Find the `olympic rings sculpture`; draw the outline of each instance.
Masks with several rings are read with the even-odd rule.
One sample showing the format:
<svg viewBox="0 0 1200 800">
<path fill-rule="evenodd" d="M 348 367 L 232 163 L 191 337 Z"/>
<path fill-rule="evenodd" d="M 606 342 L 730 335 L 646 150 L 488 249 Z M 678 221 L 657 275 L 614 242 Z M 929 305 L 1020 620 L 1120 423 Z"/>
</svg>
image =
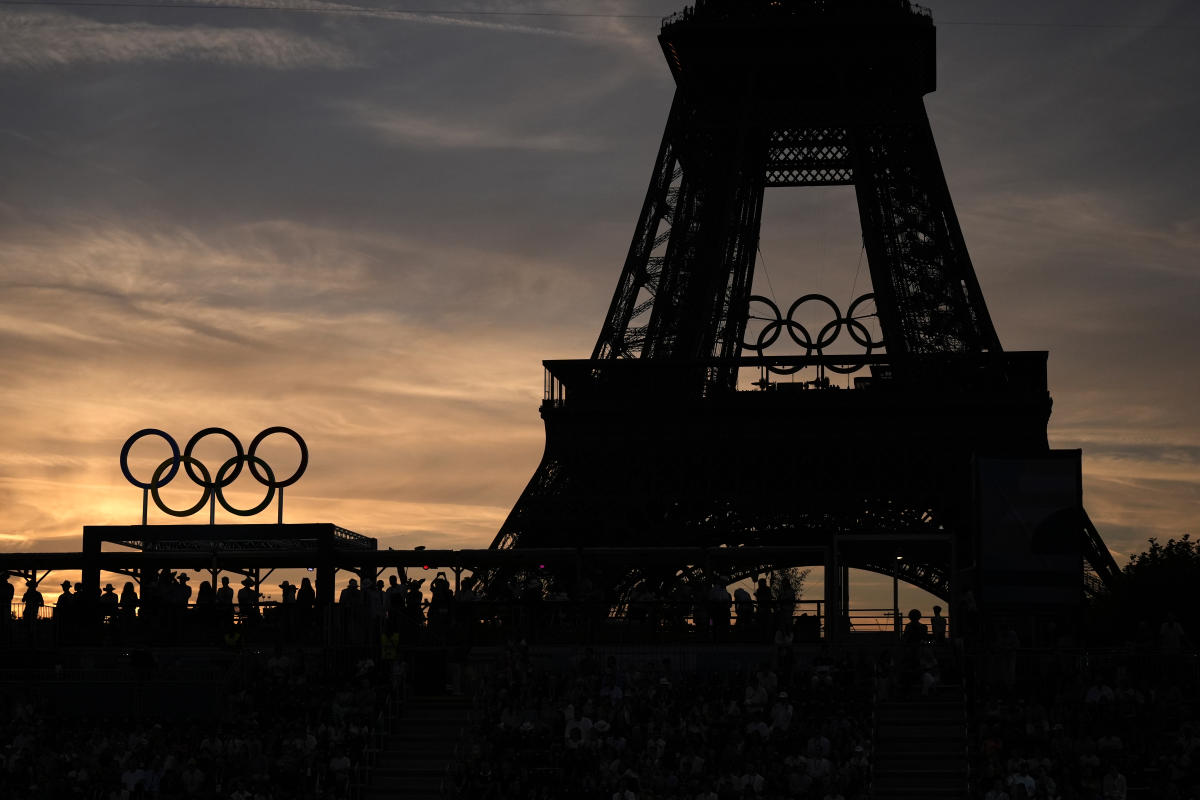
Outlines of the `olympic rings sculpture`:
<svg viewBox="0 0 1200 800">
<path fill-rule="evenodd" d="M 305 472 L 308 462 L 308 451 L 305 441 L 294 431 L 286 427 L 276 426 L 265 429 L 255 436 L 247 451 L 236 436 L 226 429 L 215 427 L 206 428 L 193 435 L 181 452 L 178 443 L 165 431 L 149 428 L 140 430 L 127 439 L 121 451 L 120 462 L 122 473 L 129 483 L 148 492 L 158 508 L 168 515 L 179 517 L 191 516 L 204 508 L 214 496 L 224 509 L 237 516 L 252 516 L 266 509 L 274 498 L 276 492 L 294 484 Z M 300 448 L 300 462 L 293 474 L 284 480 L 277 479 L 272 469 L 256 452 L 264 440 L 276 433 L 291 436 Z M 146 436 L 157 436 L 165 440 L 171 449 L 171 455 L 157 466 L 149 482 L 138 481 L 133 475 L 128 464 L 129 451 L 136 442 Z M 267 489 L 266 496 L 259 504 L 247 509 L 235 507 L 224 497 L 223 492 L 241 473 L 243 466 L 248 466 L 250 474 Z M 159 492 L 178 475 L 181 464 L 188 478 L 203 490 L 200 500 L 194 505 L 182 510 L 168 507 Z M 224 436 L 234 445 L 235 454 L 221 465 L 214 477 L 205 464 L 191 454 L 201 440 L 210 435 Z"/>
<path fill-rule="evenodd" d="M 868 356 L 877 348 L 884 346 L 884 339 L 875 340 L 856 314 L 863 305 L 874 300 L 874 293 L 867 293 L 853 300 L 844 317 L 835 301 L 822 294 L 806 294 L 793 303 L 785 316 L 774 302 L 768 298 L 756 295 L 749 297 L 749 305 L 757 302 L 768 306 L 774 317 L 756 316 L 748 312 L 748 319 L 766 321 L 753 343 L 743 340 L 742 345 L 745 350 L 753 351 L 759 357 L 764 356 L 764 351 L 776 343 L 785 329 L 794 344 L 804 348 L 804 356 L 824 355 L 823 351 L 837 341 L 843 328 L 854 342 L 865 349 Z M 832 310 L 833 320 L 822 327 L 815 338 L 805 326 L 794 318 L 796 313 L 807 302 L 824 303 Z M 771 365 L 766 368 L 777 374 L 792 374 L 802 369 L 804 365 Z M 859 365 L 842 366 L 826 363 L 825 368 L 832 372 L 847 374 L 860 369 Z"/>
</svg>

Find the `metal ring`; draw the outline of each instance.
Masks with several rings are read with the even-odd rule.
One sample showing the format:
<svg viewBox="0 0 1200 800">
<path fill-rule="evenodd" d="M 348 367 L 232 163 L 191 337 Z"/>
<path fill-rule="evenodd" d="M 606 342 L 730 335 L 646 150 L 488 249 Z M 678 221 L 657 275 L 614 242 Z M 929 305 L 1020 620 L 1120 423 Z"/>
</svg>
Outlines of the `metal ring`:
<svg viewBox="0 0 1200 800">
<path fill-rule="evenodd" d="M 229 459 L 219 469 L 216 476 L 217 490 L 217 499 L 221 506 L 231 513 L 238 516 L 252 516 L 264 510 L 274 498 L 277 484 L 270 466 L 262 459 L 251 453 L 246 453 Z M 267 487 L 267 494 L 260 504 L 249 509 L 239 509 L 230 504 L 224 497 L 222 489 L 229 484 L 221 482 L 225 473 L 232 464 L 235 468 L 235 474 L 240 471 L 242 461 L 250 464 L 250 471 L 261 483 Z M 268 480 L 262 480 L 258 475 L 253 466 L 255 461 L 261 464 L 268 474 Z"/>
<path fill-rule="evenodd" d="M 806 341 L 802 342 L 793 335 L 793 339 L 798 345 L 805 346 L 808 351 L 806 355 L 811 354 L 812 350 L 816 350 L 819 355 L 823 354 L 823 350 L 836 340 L 840 332 L 842 319 L 840 310 L 833 300 L 823 295 L 817 294 L 808 294 L 799 298 L 790 307 L 785 321 L 795 325 L 805 332 Z M 818 334 L 816 341 L 814 342 L 803 325 L 793 319 L 795 313 L 802 305 L 809 301 L 825 302 L 833 311 L 834 322 L 826 324 Z M 826 339 L 826 332 L 833 326 L 833 335 Z M 792 329 L 789 324 L 789 334 Z"/>
<path fill-rule="evenodd" d="M 125 441 L 120 457 L 120 464 L 122 472 L 127 481 L 136 486 L 145 490 L 151 489 L 153 485 L 157 483 L 157 474 L 149 484 L 138 481 L 133 477 L 128 464 L 128 455 L 134 443 L 145 436 L 150 435 L 156 435 L 162 438 L 170 445 L 172 452 L 171 460 L 172 466 L 170 473 L 163 479 L 162 486 L 170 482 L 175 476 L 178 470 L 180 461 L 180 453 L 178 445 L 172 437 L 162 430 L 146 428 L 136 432 Z"/>
<path fill-rule="evenodd" d="M 248 453 L 251 458 L 248 462 L 251 472 L 260 483 L 281 489 L 294 484 L 303 474 L 306 470 L 309 456 L 306 444 L 302 437 L 292 429 L 280 425 L 262 430 L 252 441 Z M 291 436 L 296 442 L 300 449 L 301 457 L 300 462 L 292 476 L 285 480 L 275 481 L 272 473 L 270 484 L 258 474 L 255 465 L 257 447 L 269 436 L 276 433 L 281 433 Z M 271 472 L 268 466 L 268 473 Z"/>
<path fill-rule="evenodd" d="M 214 489 L 209 472 L 202 462 L 190 456 L 179 456 L 175 458 L 164 460 L 155 471 L 149 489 L 156 506 L 166 514 L 177 517 L 187 517 L 198 512 L 207 504 Z M 180 461 L 187 463 L 193 463 L 200 469 L 204 476 L 204 483 L 197 483 L 203 487 L 201 500 L 192 507 L 181 511 L 168 507 L 162 499 L 159 493 L 160 488 L 170 481 L 158 481 L 164 468 L 169 464 L 173 464 L 172 471 L 177 470 Z"/>
<path fill-rule="evenodd" d="M 865 336 L 861 339 L 856 335 L 852 326 L 847 325 L 847 332 L 856 343 L 867 349 L 868 353 L 875 348 L 884 346 L 883 338 L 877 341 L 873 340 L 868 329 L 855 317 L 855 313 L 859 306 L 868 301 L 874 301 L 875 297 L 873 293 L 866 293 L 855 300 L 846 311 L 846 321 L 854 321 L 863 329 Z M 866 316 L 877 316 L 876 312 Z"/>
<path fill-rule="evenodd" d="M 218 427 L 209 427 L 198 432 L 190 438 L 184 450 L 184 456 L 191 457 L 195 446 L 206 436 L 214 434 L 223 435 L 233 443 L 237 457 L 241 457 L 244 453 L 243 447 L 239 439 L 226 429 Z M 237 478 L 241 470 L 241 462 L 239 461 L 235 470 L 226 481 L 220 482 L 219 488 L 229 485 Z M 189 477 L 197 484 L 201 483 L 193 471 L 190 462 L 185 462 L 185 469 Z"/>
<path fill-rule="evenodd" d="M 774 344 L 779 337 L 783 319 L 779 307 L 771 300 L 763 296 L 754 295 L 747 300 L 747 315 L 749 320 L 749 303 L 760 302 L 768 306 L 775 316 L 775 320 L 769 320 L 767 324 L 759 334 L 757 344 L 751 344 L 745 341 L 743 336 L 742 347 L 755 350 L 762 356 L 762 350 Z M 770 340 L 764 341 L 765 332 L 769 330 L 774 331 Z"/>
</svg>

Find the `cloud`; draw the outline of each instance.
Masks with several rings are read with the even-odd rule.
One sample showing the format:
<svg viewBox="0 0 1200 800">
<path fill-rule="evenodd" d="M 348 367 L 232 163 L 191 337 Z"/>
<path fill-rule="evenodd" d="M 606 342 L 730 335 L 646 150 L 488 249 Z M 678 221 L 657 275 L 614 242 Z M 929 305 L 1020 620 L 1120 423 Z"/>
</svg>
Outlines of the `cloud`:
<svg viewBox="0 0 1200 800">
<path fill-rule="evenodd" d="M 148 224 L 10 229 L 0 244 L 0 263 L 5 264 L 0 302 L 0 347 L 7 355 L 0 374 L 0 499 L 7 510 L 4 531 L 22 549 L 70 547 L 82 524 L 132 523 L 140 514 L 140 494 L 122 480 L 116 461 L 124 438 L 142 427 L 159 427 L 182 441 L 204 426 L 226 426 L 247 442 L 267 425 L 286 424 L 305 436 L 312 454 L 310 470 L 288 497 L 288 519 L 330 520 L 391 543 L 447 541 L 485 547 L 538 462 L 544 439 L 537 412 L 541 391 L 541 360 L 553 339 L 583 353 L 586 337 L 564 328 L 574 290 L 557 265 L 390 235 L 334 231 L 279 221 L 205 231 Z M 148 451 L 134 473 L 153 469 L 154 453 Z M 546 308 L 546 319 L 529 320 L 529 307 Z"/>
<path fill-rule="evenodd" d="M 351 51 L 339 45 L 294 32 L 277 28 L 156 25 L 144 22 L 106 23 L 76 15 L 56 12 L 17 12 L 0 15 L 0 68 L 41 70 L 71 65 L 161 62 L 210 62 L 232 66 L 265 68 L 273 70 L 306 69 L 344 69 L 363 65 L 361 59 Z"/>
<path fill-rule="evenodd" d="M 310 2 L 293 2 L 285 0 L 211 0 L 206 5 L 217 7 L 236 7 L 250 5 L 300 13 L 323 13 L 333 15 L 362 16 L 427 26 L 456 28 L 496 33 L 537 36 L 596 42 L 623 42 L 635 47 L 644 46 L 646 42 L 653 44 L 657 17 L 632 19 L 622 18 L 631 14 L 630 8 L 622 3 L 592 4 L 586 13 L 554 15 L 552 8 L 542 12 L 533 8 L 525 19 L 540 18 L 560 23 L 555 27 L 510 21 L 524 17 L 510 6 L 479 8 L 477 16 L 469 13 L 449 14 L 435 11 L 411 12 L 351 3 L 324 2 L 317 0 Z M 504 16 L 488 14 L 494 11 L 505 12 Z"/>
<path fill-rule="evenodd" d="M 580 134 L 522 132 L 477 122 L 462 122 L 447 120 L 367 103 L 341 104 L 340 109 L 349 114 L 355 123 L 367 127 L 389 143 L 427 149 L 519 150 L 545 152 L 593 152 L 601 149 L 601 143 L 596 139 Z"/>
</svg>

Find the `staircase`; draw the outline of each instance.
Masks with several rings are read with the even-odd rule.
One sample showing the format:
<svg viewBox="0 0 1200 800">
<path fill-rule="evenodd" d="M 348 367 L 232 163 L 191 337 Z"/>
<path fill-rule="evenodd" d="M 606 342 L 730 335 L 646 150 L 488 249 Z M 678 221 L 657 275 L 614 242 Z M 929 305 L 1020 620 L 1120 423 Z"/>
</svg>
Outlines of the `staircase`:
<svg viewBox="0 0 1200 800">
<path fill-rule="evenodd" d="M 461 697 L 440 696 L 410 697 L 406 703 L 403 717 L 399 720 L 393 733 L 384 738 L 375 766 L 371 771 L 370 783 L 364 795 L 365 800 L 389 800 L 393 798 L 408 800 L 441 800 L 441 787 L 446 767 L 453 757 L 463 728 L 469 723 L 471 700 Z"/>
<path fill-rule="evenodd" d="M 943 686 L 935 689 L 927 696 L 914 695 L 905 699 L 880 702 L 876 708 L 876 735 L 871 800 L 933 800 L 937 798 L 966 800 L 968 783 L 966 706 L 961 686 Z"/>
</svg>

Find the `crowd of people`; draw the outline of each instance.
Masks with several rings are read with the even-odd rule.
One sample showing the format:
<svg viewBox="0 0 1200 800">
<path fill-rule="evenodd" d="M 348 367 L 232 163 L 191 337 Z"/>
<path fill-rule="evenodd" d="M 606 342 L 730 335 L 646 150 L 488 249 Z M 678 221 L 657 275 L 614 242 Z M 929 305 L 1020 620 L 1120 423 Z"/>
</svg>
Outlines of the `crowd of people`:
<svg viewBox="0 0 1200 800">
<path fill-rule="evenodd" d="M 589 798 L 627 800 L 702 800 L 796 798 L 851 800 L 867 797 L 871 760 L 870 715 L 870 665 L 835 659 L 825 651 L 806 664 L 779 653 L 771 661 L 725 668 L 680 670 L 669 660 L 601 658 L 589 649 L 570 664 L 540 663 L 522 646 L 510 646 L 494 668 L 477 679 L 476 723 L 462 741 L 450 783 L 454 795 L 465 798 Z"/>
<path fill-rule="evenodd" d="M 1099 654 L 1070 649 L 1016 650 L 1020 640 L 1011 628 L 1001 628 L 977 672 L 980 679 L 972 694 L 975 702 L 974 772 L 977 797 L 986 800 L 1122 800 L 1139 796 L 1159 800 L 1183 800 L 1200 796 L 1200 676 L 1194 656 L 1183 653 L 1169 619 L 1157 646 L 1152 639 L 1130 648 Z"/>
<path fill-rule="evenodd" d="M 305 576 L 298 586 L 285 579 L 279 585 L 281 600 L 263 602 L 262 587 L 247 577 L 235 588 L 228 574 L 215 581 L 201 580 L 193 593 L 189 574 L 166 569 L 146 575 L 139 584 L 127 580 L 119 591 L 110 583 L 90 595 L 81 582 L 64 581 L 56 601 L 48 607 L 36 583 L 29 580 L 15 616 L 30 622 L 52 615 L 57 639 L 64 642 L 210 641 L 262 633 L 264 623 L 275 639 L 299 639 L 321 626 L 341 640 L 364 645 L 384 633 L 411 641 L 466 644 L 517 637 L 535 641 L 617 638 L 645 642 L 684 638 L 718 642 L 769 642 L 781 635 L 814 642 L 820 638 L 821 619 L 805 612 L 796 617 L 797 595 L 789 581 L 759 579 L 755 585 L 726 586 L 725 579 L 699 580 L 665 589 L 643 583 L 634 587 L 613 616 L 613 604 L 585 578 L 568 592 L 548 576 L 527 573 L 510 576 L 484 594 L 470 574 L 453 587 L 446 572 L 439 570 L 426 587 L 424 578 L 412 578 L 401 572 L 373 580 L 351 578 L 328 607 L 318 606 L 312 581 Z M 13 594 L 11 582 L 0 585 Z"/>
<path fill-rule="evenodd" d="M 281 650 L 270 654 L 243 653 L 226 692 L 227 702 L 217 715 L 182 714 L 139 717 L 132 713 L 102 718 L 52 716 L 25 692 L 0 698 L 0 795 L 13 800 L 33 800 L 47 797 L 92 800 L 136 800 L 140 798 L 201 798 L 219 800 L 272 800 L 285 797 L 312 800 L 341 800 L 350 796 L 389 684 L 370 660 L 342 672 L 319 668 Z"/>
</svg>

